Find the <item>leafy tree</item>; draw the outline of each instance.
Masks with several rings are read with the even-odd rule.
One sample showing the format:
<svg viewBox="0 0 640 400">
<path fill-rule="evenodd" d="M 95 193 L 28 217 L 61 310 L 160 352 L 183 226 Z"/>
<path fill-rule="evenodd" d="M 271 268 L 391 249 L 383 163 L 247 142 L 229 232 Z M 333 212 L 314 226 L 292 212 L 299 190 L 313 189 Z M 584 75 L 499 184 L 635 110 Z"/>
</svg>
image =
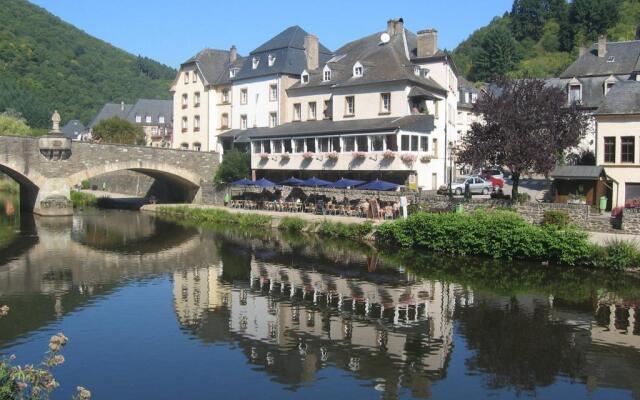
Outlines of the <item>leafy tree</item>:
<svg viewBox="0 0 640 400">
<path fill-rule="evenodd" d="M 244 178 L 248 178 L 250 174 L 250 155 L 246 152 L 242 152 L 237 149 L 232 149 L 232 150 L 224 153 L 223 159 L 217 171 L 214 179 L 216 183 L 229 183 Z"/>
<path fill-rule="evenodd" d="M 513 4 L 511 15 L 511 29 L 514 36 L 517 40 L 521 40 L 525 38 L 531 38 L 535 40 L 539 39 L 542 33 L 542 29 L 549 15 L 548 4 L 542 0 L 515 0 Z"/>
<path fill-rule="evenodd" d="M 622 0 L 574 0 L 571 4 L 569 14 L 570 21 L 574 27 L 574 33 L 581 32 L 585 35 L 586 39 L 591 41 L 596 40 L 598 35 L 606 33 L 607 30 L 615 25 L 619 18 L 619 12 Z"/>
<path fill-rule="evenodd" d="M 493 77 L 504 75 L 515 68 L 520 58 L 518 53 L 517 44 L 510 31 L 505 27 L 497 25 L 488 31 L 482 42 L 481 47 L 474 60 L 474 68 L 473 72 L 474 78 L 481 80 L 487 80 Z"/>
<path fill-rule="evenodd" d="M 92 135 L 93 139 L 104 143 L 121 144 L 144 144 L 145 140 L 143 128 L 118 117 L 113 117 L 100 121 L 93 129 Z"/>
<path fill-rule="evenodd" d="M 513 185 L 512 198 L 517 200 L 520 176 L 527 173 L 549 173 L 563 156 L 564 151 L 577 145 L 586 132 L 588 121 L 588 116 L 575 108 L 567 106 L 566 94 L 562 89 L 546 85 L 544 80 L 536 79 L 511 80 L 502 77 L 491 90 L 487 90 L 475 105 L 475 111 L 483 116 L 484 123 L 475 123 L 468 134 L 463 137 L 459 156 L 461 161 L 473 165 L 497 164 L 507 166 L 512 172 Z"/>
<path fill-rule="evenodd" d="M 20 114 L 12 110 L 8 110 L 0 114 L 0 135 L 6 135 L 29 136 L 31 133 L 31 128 L 27 124 L 25 120 L 20 116 Z"/>
</svg>

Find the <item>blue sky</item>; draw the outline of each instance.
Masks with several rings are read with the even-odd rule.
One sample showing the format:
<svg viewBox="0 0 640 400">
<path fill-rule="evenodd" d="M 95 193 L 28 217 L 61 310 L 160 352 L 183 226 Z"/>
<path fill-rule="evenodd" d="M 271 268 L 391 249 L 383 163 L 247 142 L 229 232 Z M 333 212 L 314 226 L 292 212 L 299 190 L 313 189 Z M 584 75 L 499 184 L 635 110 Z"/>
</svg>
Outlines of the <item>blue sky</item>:
<svg viewBox="0 0 640 400">
<path fill-rule="evenodd" d="M 451 0 L 447 1 L 425 0 L 367 0 L 363 1 L 343 0 L 325 0 L 317 2 L 264 0 L 260 1 L 242 0 L 192 0 L 186 1 L 164 0 L 31 0 L 54 14 L 90 34 L 132 53 L 147 56 L 175 67 L 204 47 L 227 49 L 234 43 L 244 56 L 271 37 L 291 25 L 299 25 L 309 32 L 317 35 L 322 43 L 333 50 L 347 42 L 384 29 L 389 18 L 403 17 L 408 28 L 414 31 L 434 26 L 439 32 L 439 47 L 452 49 L 476 29 L 486 24 L 495 16 L 511 9 L 512 0 Z"/>
</svg>

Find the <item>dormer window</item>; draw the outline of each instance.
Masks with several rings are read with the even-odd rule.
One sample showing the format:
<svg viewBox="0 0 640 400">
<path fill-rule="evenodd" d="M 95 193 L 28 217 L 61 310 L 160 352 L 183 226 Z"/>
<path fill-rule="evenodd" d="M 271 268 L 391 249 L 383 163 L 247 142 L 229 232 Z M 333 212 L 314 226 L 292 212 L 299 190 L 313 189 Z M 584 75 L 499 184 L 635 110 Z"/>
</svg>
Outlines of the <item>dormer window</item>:
<svg viewBox="0 0 640 400">
<path fill-rule="evenodd" d="M 257 68 L 259 64 L 259 58 L 257 57 L 253 57 L 252 60 L 252 67 L 254 70 L 257 69 Z"/>
<path fill-rule="evenodd" d="M 611 63 L 615 62 L 615 57 L 613 56 L 609 56 L 607 60 L 608 63 Z"/>
<path fill-rule="evenodd" d="M 416 65 L 415 67 L 414 65 L 414 73 L 416 76 L 420 76 L 421 67 Z"/>
<path fill-rule="evenodd" d="M 618 80 L 612 75 L 610 77 L 606 79 L 603 86 L 604 93 L 605 97 L 611 89 L 616 84 Z"/>
<path fill-rule="evenodd" d="M 238 71 L 238 69 L 237 68 L 234 68 L 230 69 L 230 78 L 234 78 L 236 75 Z"/>
<path fill-rule="evenodd" d="M 269 67 L 273 66 L 275 64 L 276 58 L 274 55 L 270 54 L 268 56 L 268 63 Z"/>
<path fill-rule="evenodd" d="M 308 84 L 309 82 L 309 75 L 307 71 L 305 69 L 301 75 L 301 83 L 304 84 Z"/>
<path fill-rule="evenodd" d="M 331 70 L 328 66 L 324 66 L 326 67 L 323 70 L 323 81 L 330 81 L 331 79 Z"/>
<path fill-rule="evenodd" d="M 577 83 L 573 83 L 569 85 L 569 103 L 572 104 L 578 104 L 580 103 L 582 99 L 582 95 L 581 84 Z"/>
<path fill-rule="evenodd" d="M 362 77 L 363 75 L 363 67 L 361 63 L 359 62 L 358 62 L 354 65 L 353 70 L 353 76 L 356 77 Z"/>
<path fill-rule="evenodd" d="M 421 70 L 421 74 L 423 78 L 428 78 L 429 76 L 429 71 L 430 73 L 429 69 L 425 68 L 422 68 Z"/>
</svg>

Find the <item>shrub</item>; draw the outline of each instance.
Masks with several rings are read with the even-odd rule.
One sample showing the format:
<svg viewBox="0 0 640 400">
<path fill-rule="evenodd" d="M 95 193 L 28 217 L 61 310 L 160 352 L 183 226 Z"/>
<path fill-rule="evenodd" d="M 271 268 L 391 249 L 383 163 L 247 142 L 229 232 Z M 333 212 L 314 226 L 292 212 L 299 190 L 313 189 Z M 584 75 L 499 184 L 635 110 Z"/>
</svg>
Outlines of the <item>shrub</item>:
<svg viewBox="0 0 640 400">
<path fill-rule="evenodd" d="M 83 190 L 87 190 L 90 189 L 90 181 L 88 180 L 83 180 L 81 183 L 81 187 Z"/>
<path fill-rule="evenodd" d="M 516 199 L 514 199 L 518 204 L 522 204 L 527 203 L 531 201 L 531 196 L 527 193 L 518 193 L 518 195 Z"/>
<path fill-rule="evenodd" d="M 560 228 L 563 228 L 569 225 L 569 221 L 570 222 L 568 213 L 563 211 L 548 210 L 544 212 L 543 217 L 542 226 L 548 226 Z"/>
<path fill-rule="evenodd" d="M 433 213 L 417 213 L 406 219 L 383 224 L 379 226 L 376 232 L 376 239 L 379 243 L 399 246 L 420 248 L 436 252 L 464 256 L 487 256 L 499 259 L 514 259 L 550 261 L 562 264 L 574 265 L 588 260 L 591 250 L 585 233 L 570 229 L 563 230 L 546 228 L 529 224 L 518 215 L 510 211 L 477 211 L 471 214 Z"/>
<path fill-rule="evenodd" d="M 614 240 L 603 246 L 592 246 L 592 265 L 596 267 L 618 270 L 623 270 L 629 268 L 636 268 L 640 266 L 640 252 L 634 244 L 624 241 L 618 240 Z"/>
<path fill-rule="evenodd" d="M 70 195 L 71 201 L 74 208 L 93 207 L 97 205 L 98 199 L 94 195 L 87 193 L 75 191 L 72 191 Z"/>
<path fill-rule="evenodd" d="M 361 239 L 373 232 L 373 224 L 370 220 L 360 224 L 347 224 L 325 221 L 320 224 L 318 231 L 320 234 L 333 237 L 337 237 L 357 239 Z"/>
<path fill-rule="evenodd" d="M 296 217 L 285 217 L 280 220 L 279 229 L 282 230 L 292 232 L 299 232 L 304 229 L 306 225 L 306 221 L 300 218 Z"/>
<path fill-rule="evenodd" d="M 225 210 L 196 208 L 183 206 L 179 207 L 160 207 L 157 214 L 161 217 L 199 224 L 236 224 L 245 227 L 270 227 L 272 223 L 272 218 L 268 216 L 256 214 L 239 214 L 231 213 Z"/>
</svg>

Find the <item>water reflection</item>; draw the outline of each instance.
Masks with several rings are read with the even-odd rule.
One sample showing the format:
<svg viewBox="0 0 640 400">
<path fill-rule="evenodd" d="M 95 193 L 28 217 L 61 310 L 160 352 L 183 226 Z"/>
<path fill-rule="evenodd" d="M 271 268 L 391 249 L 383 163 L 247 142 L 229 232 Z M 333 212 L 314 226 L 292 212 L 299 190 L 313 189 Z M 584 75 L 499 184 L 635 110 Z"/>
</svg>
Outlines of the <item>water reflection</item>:
<svg viewBox="0 0 640 400">
<path fill-rule="evenodd" d="M 43 219 L 26 216 L 2 222 L 13 229 L 14 235 L 0 254 L 0 304 L 10 303 L 13 312 L 0 322 L 0 347 L 19 353 L 30 341 L 30 336 L 74 314 L 76 319 L 92 313 L 91 304 L 117 302 L 114 292 L 133 292 L 136 299 L 152 296 L 150 287 L 138 283 L 150 280 L 166 282 L 172 308 L 145 304 L 160 315 L 172 314 L 153 326 L 154 342 L 136 342 L 130 357 L 149 358 L 155 350 L 153 343 L 162 343 L 165 364 L 150 366 L 155 376 L 189 377 L 213 361 L 204 349 L 190 355 L 190 362 L 179 365 L 180 372 L 170 367 L 186 350 L 181 340 L 224 346 L 243 357 L 246 365 L 271 380 L 271 385 L 258 394 L 268 397 L 291 397 L 285 393 L 304 393 L 305 397 L 321 397 L 319 392 L 304 392 L 328 380 L 338 389 L 353 381 L 384 398 L 437 398 L 464 388 L 480 397 L 555 396 L 552 392 L 578 396 L 640 398 L 640 322 L 637 315 L 640 286 L 635 278 L 609 275 L 586 275 L 521 266 L 516 271 L 476 260 L 476 268 L 467 268 L 468 260 L 440 259 L 422 254 L 383 254 L 368 246 L 341 241 L 229 229 L 205 230 L 169 224 L 141 213 L 96 211 L 66 219 Z M 110 339 L 121 326 L 94 318 L 85 335 Z M 127 397 L 114 389 L 114 382 L 94 383 L 102 398 Z M 143 302 L 132 301 L 126 305 L 134 321 L 142 317 Z M 248 369 L 230 365 L 222 372 L 229 377 L 248 375 Z M 128 397 L 145 396 L 155 382 L 141 383 Z M 126 382 L 131 372 L 122 366 L 110 372 L 117 380 Z M 82 369 L 99 371 L 104 365 L 84 359 Z M 183 397 L 201 397 L 201 393 L 186 387 Z M 248 397 L 252 388 L 237 387 L 237 393 Z M 60 380 L 78 382 L 77 375 L 59 376 Z M 182 329 L 181 338 L 173 334 L 176 324 Z M 211 387 L 212 395 L 224 389 Z"/>
</svg>

